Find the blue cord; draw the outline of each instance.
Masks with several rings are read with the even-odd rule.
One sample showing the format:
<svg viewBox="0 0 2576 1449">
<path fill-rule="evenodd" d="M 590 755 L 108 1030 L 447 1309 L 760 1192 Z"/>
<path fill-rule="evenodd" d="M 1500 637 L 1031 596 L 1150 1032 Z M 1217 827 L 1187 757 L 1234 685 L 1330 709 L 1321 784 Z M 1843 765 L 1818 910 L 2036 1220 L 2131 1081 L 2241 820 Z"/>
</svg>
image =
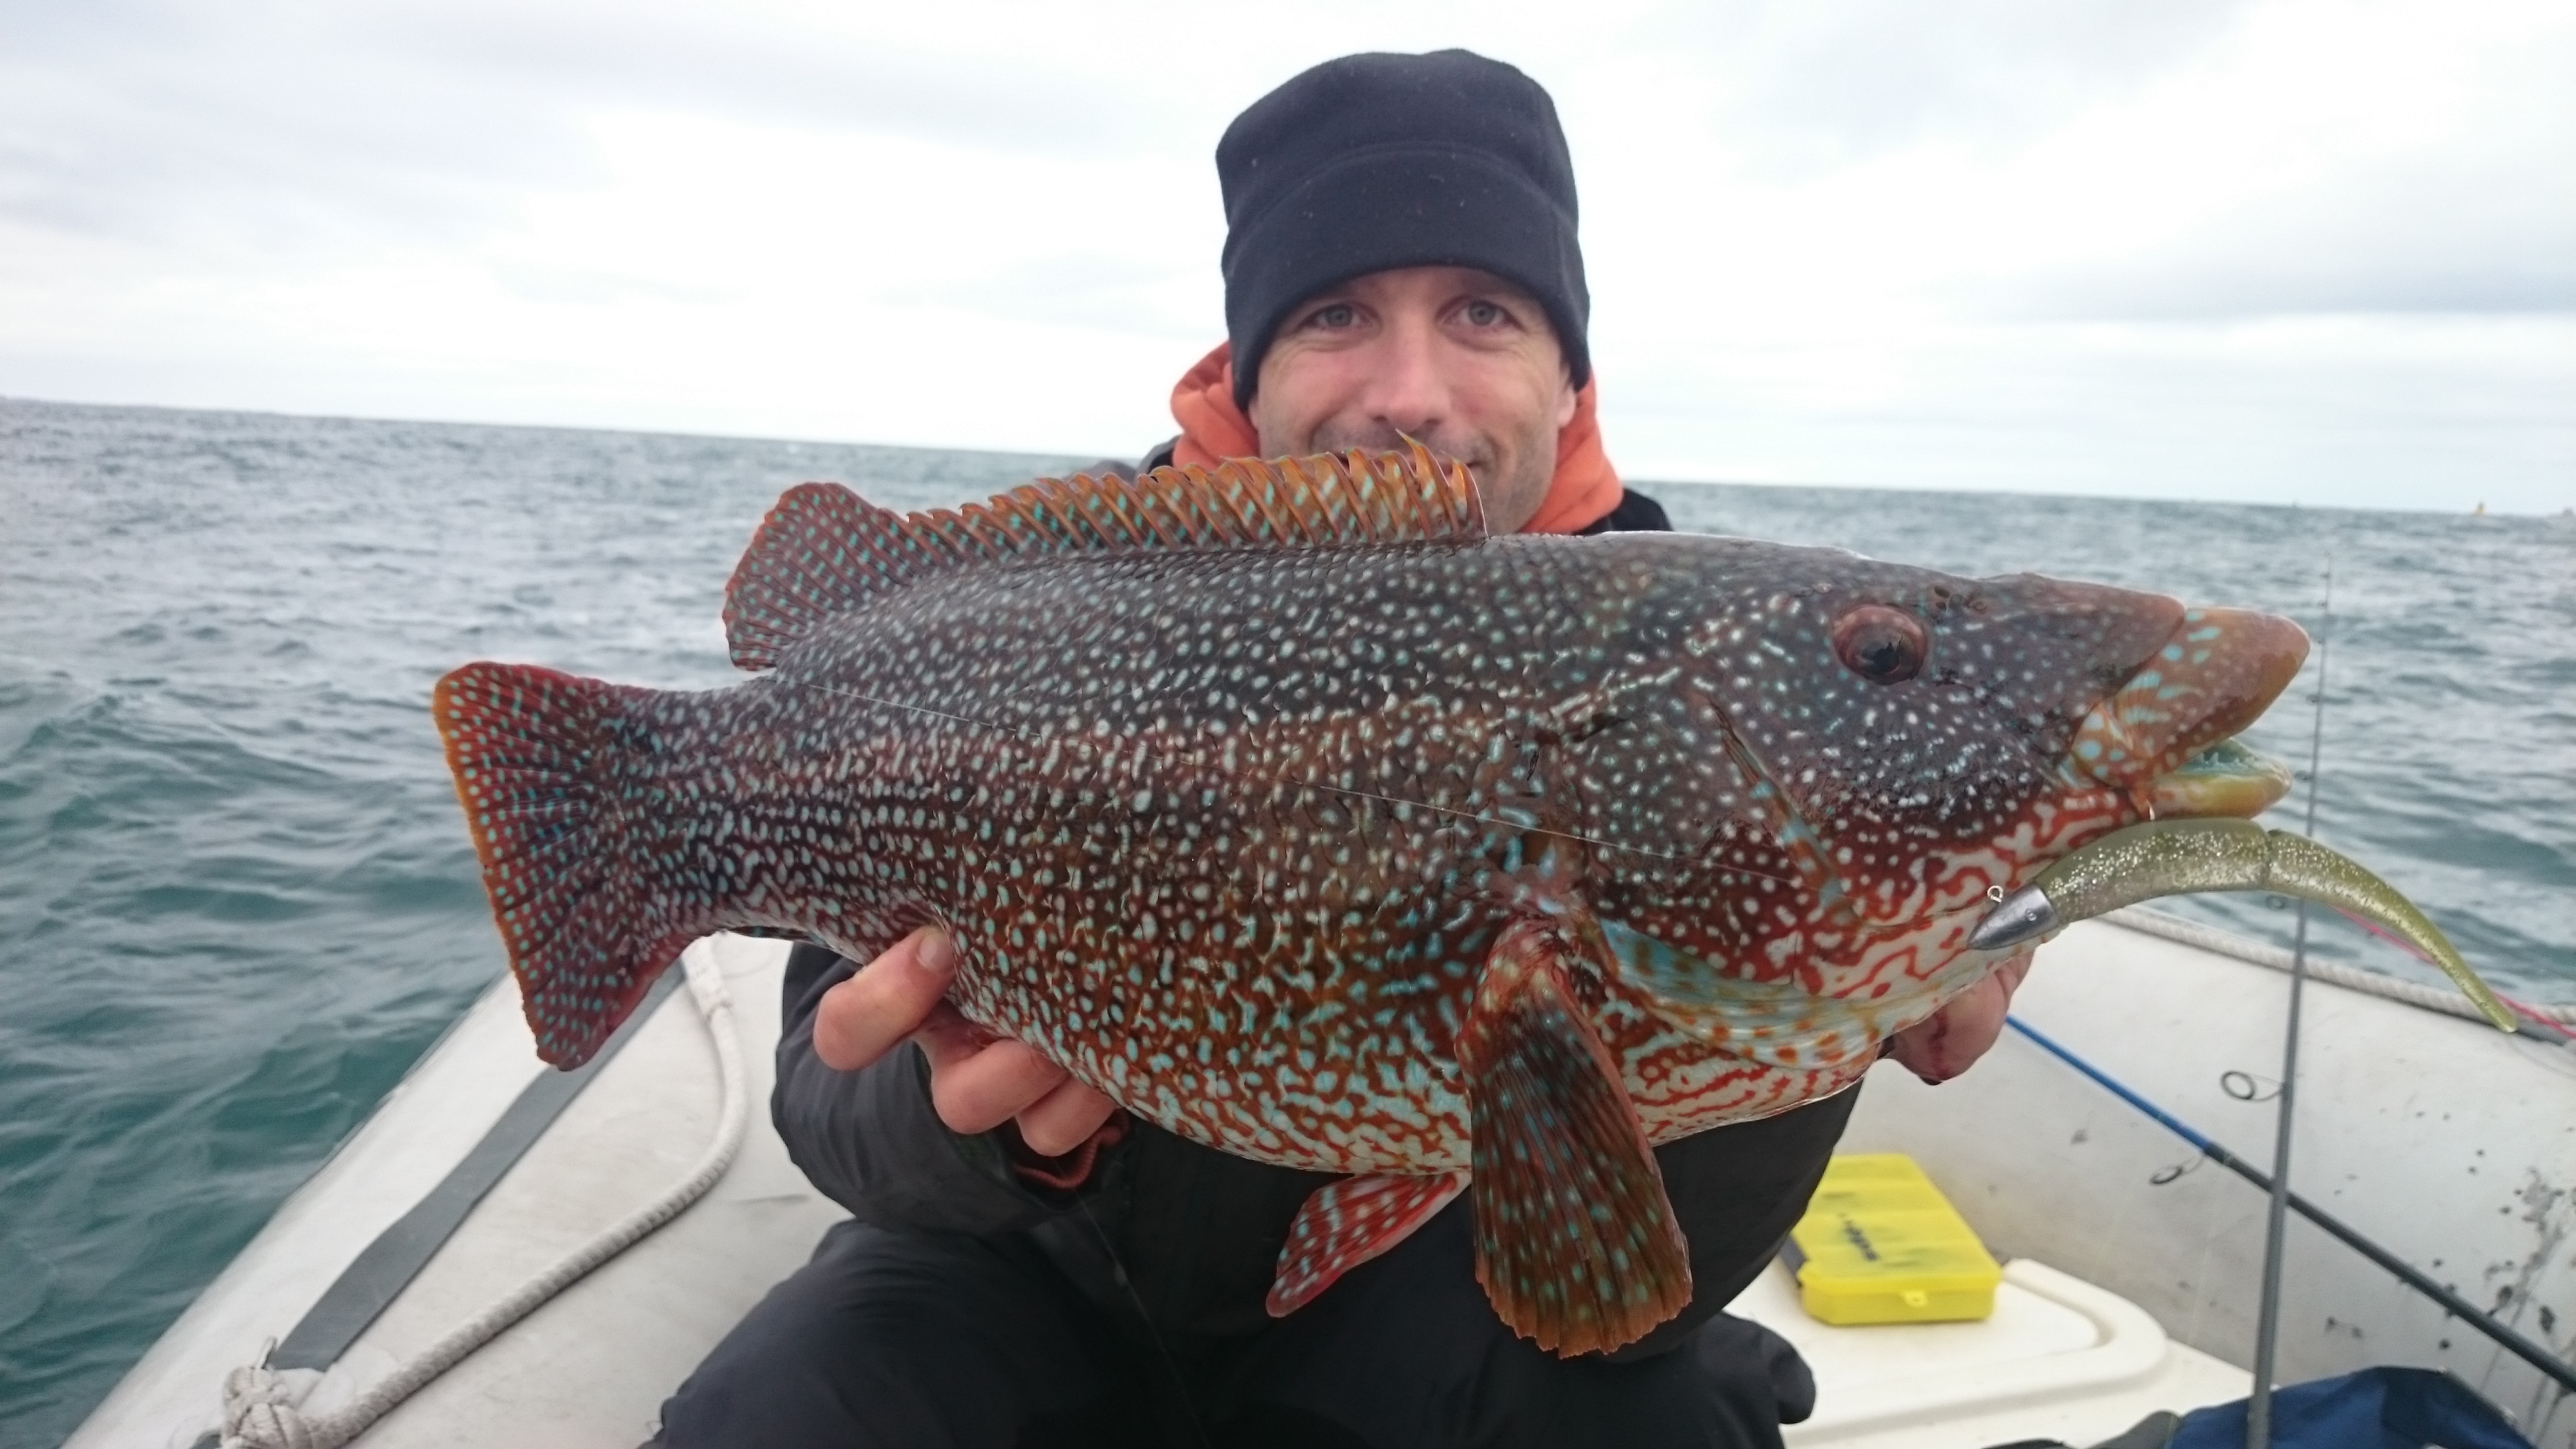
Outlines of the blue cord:
<svg viewBox="0 0 2576 1449">
<path fill-rule="evenodd" d="M 2226 1149 L 2107 1074 L 2017 1016 L 2007 1016 L 2007 1024 L 2061 1060 L 2205 1153 L 2222 1158 L 2228 1156 Z M 2263 1185 L 2268 1189 L 2268 1178 Z"/>
<path fill-rule="evenodd" d="M 2568 1391 L 2576 1391 L 2576 1370 L 2549 1351 L 2293 1192 L 2287 1195 L 2288 1207 L 2466 1322 Z M 2006 1017 L 2008 1026 L 2262 1191 L 2271 1192 L 2272 1178 L 2015 1015 Z"/>
</svg>

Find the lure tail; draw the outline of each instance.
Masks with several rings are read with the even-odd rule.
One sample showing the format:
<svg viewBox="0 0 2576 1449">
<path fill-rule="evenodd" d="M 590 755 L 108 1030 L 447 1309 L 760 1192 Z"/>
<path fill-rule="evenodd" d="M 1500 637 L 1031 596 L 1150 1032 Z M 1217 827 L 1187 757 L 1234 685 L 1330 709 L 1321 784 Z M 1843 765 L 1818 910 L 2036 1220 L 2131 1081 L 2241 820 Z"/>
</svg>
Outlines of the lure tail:
<svg viewBox="0 0 2576 1449">
<path fill-rule="evenodd" d="M 692 752 L 670 748 L 713 696 L 679 695 L 606 683 L 530 666 L 475 662 L 449 673 L 436 687 L 433 708 L 490 898 L 542 1059 L 567 1069 L 583 1063 L 637 1004 L 654 979 L 691 941 L 722 926 L 710 870 L 714 853 L 692 846 L 705 832 L 675 762 Z"/>
<path fill-rule="evenodd" d="M 2307 838 L 2237 819 L 2183 819 L 2140 823 L 2102 837 L 2053 862 L 2031 882 L 2003 899 L 1969 934 L 1973 950 L 2001 951 L 2038 939 L 2068 924 L 2151 899 L 2210 891 L 2269 891 L 2318 902 L 2379 925 L 2444 971 L 2494 1027 L 2514 1031 L 2516 1017 L 2428 918 L 2398 891 L 2357 863 Z"/>
</svg>

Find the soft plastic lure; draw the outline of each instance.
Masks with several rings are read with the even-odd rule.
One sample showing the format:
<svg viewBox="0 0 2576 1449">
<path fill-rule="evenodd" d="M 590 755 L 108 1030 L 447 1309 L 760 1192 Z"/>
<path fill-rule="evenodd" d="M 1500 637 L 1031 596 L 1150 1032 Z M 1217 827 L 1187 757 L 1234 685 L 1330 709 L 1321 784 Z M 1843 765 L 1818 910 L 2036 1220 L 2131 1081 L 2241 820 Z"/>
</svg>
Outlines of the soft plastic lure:
<svg viewBox="0 0 2576 1449">
<path fill-rule="evenodd" d="M 2264 828 L 2242 819 L 2157 820 L 2127 827 L 2080 848 L 2047 867 L 2034 880 L 2004 898 L 1973 932 L 1969 943 L 1980 950 L 2005 951 L 2036 940 L 2073 922 L 2156 898 L 2203 892 L 2264 891 L 2315 901 L 2376 923 L 2419 950 L 2448 976 L 2494 1026 L 2512 1032 L 2517 1019 L 2432 922 L 2397 890 L 2356 862 L 2303 836 Z"/>
</svg>

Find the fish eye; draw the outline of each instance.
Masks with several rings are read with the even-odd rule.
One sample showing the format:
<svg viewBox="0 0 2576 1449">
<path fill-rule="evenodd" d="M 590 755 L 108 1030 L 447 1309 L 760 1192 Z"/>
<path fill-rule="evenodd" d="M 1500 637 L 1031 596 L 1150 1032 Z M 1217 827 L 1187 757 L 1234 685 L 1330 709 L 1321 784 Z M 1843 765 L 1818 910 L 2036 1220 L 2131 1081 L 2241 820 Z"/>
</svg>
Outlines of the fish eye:
<svg viewBox="0 0 2576 1449">
<path fill-rule="evenodd" d="M 1836 621 L 1831 637 L 1838 659 L 1857 675 L 1876 683 L 1889 684 L 1913 678 L 1922 669 L 1928 650 L 1928 638 L 1923 624 L 1910 613 L 1883 605 L 1870 604 L 1853 608 Z"/>
</svg>

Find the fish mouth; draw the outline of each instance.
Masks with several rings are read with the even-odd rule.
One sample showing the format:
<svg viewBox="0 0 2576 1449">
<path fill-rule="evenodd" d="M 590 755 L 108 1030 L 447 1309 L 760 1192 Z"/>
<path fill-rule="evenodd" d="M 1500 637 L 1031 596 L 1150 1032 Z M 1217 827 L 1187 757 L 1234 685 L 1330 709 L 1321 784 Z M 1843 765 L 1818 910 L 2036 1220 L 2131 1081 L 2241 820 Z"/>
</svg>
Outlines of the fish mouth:
<svg viewBox="0 0 2576 1449">
<path fill-rule="evenodd" d="M 2147 814 L 2156 820 L 2183 817 L 2229 817 L 2251 819 L 2285 798 L 2292 785 L 2292 773 L 2285 764 L 2258 753 L 2232 736 L 2200 750 L 2181 765 L 2154 778 L 2148 785 Z"/>
<path fill-rule="evenodd" d="M 2185 611 L 2164 643 L 2078 725 L 2067 761 L 2075 776 L 2121 791 L 2146 818 L 2253 816 L 2284 798 L 2292 782 L 2289 770 L 2246 746 L 2235 736 L 2263 714 L 2296 676 L 2309 650 L 2308 635 L 2287 618 L 2248 610 L 2194 607 Z"/>
<path fill-rule="evenodd" d="M 2070 924 L 2149 900 L 2199 892 L 2263 890 L 2326 904 L 2373 923 L 2416 948 L 2453 979 L 2492 1025 L 2514 1031 L 2514 1016 L 2433 923 L 2398 891 L 2357 863 L 2304 837 L 2262 829 L 2246 820 L 2287 795 L 2291 773 L 2234 738 L 2279 696 L 2303 664 L 2309 640 L 2292 621 L 2248 610 L 2188 609 L 2163 646 L 2081 723 L 2069 758 L 2073 777 L 2123 791 L 2145 819 L 2084 843 L 2011 892 L 1994 892 L 1995 906 L 1968 934 L 1970 949 L 1995 954 L 2025 948 Z"/>
</svg>

